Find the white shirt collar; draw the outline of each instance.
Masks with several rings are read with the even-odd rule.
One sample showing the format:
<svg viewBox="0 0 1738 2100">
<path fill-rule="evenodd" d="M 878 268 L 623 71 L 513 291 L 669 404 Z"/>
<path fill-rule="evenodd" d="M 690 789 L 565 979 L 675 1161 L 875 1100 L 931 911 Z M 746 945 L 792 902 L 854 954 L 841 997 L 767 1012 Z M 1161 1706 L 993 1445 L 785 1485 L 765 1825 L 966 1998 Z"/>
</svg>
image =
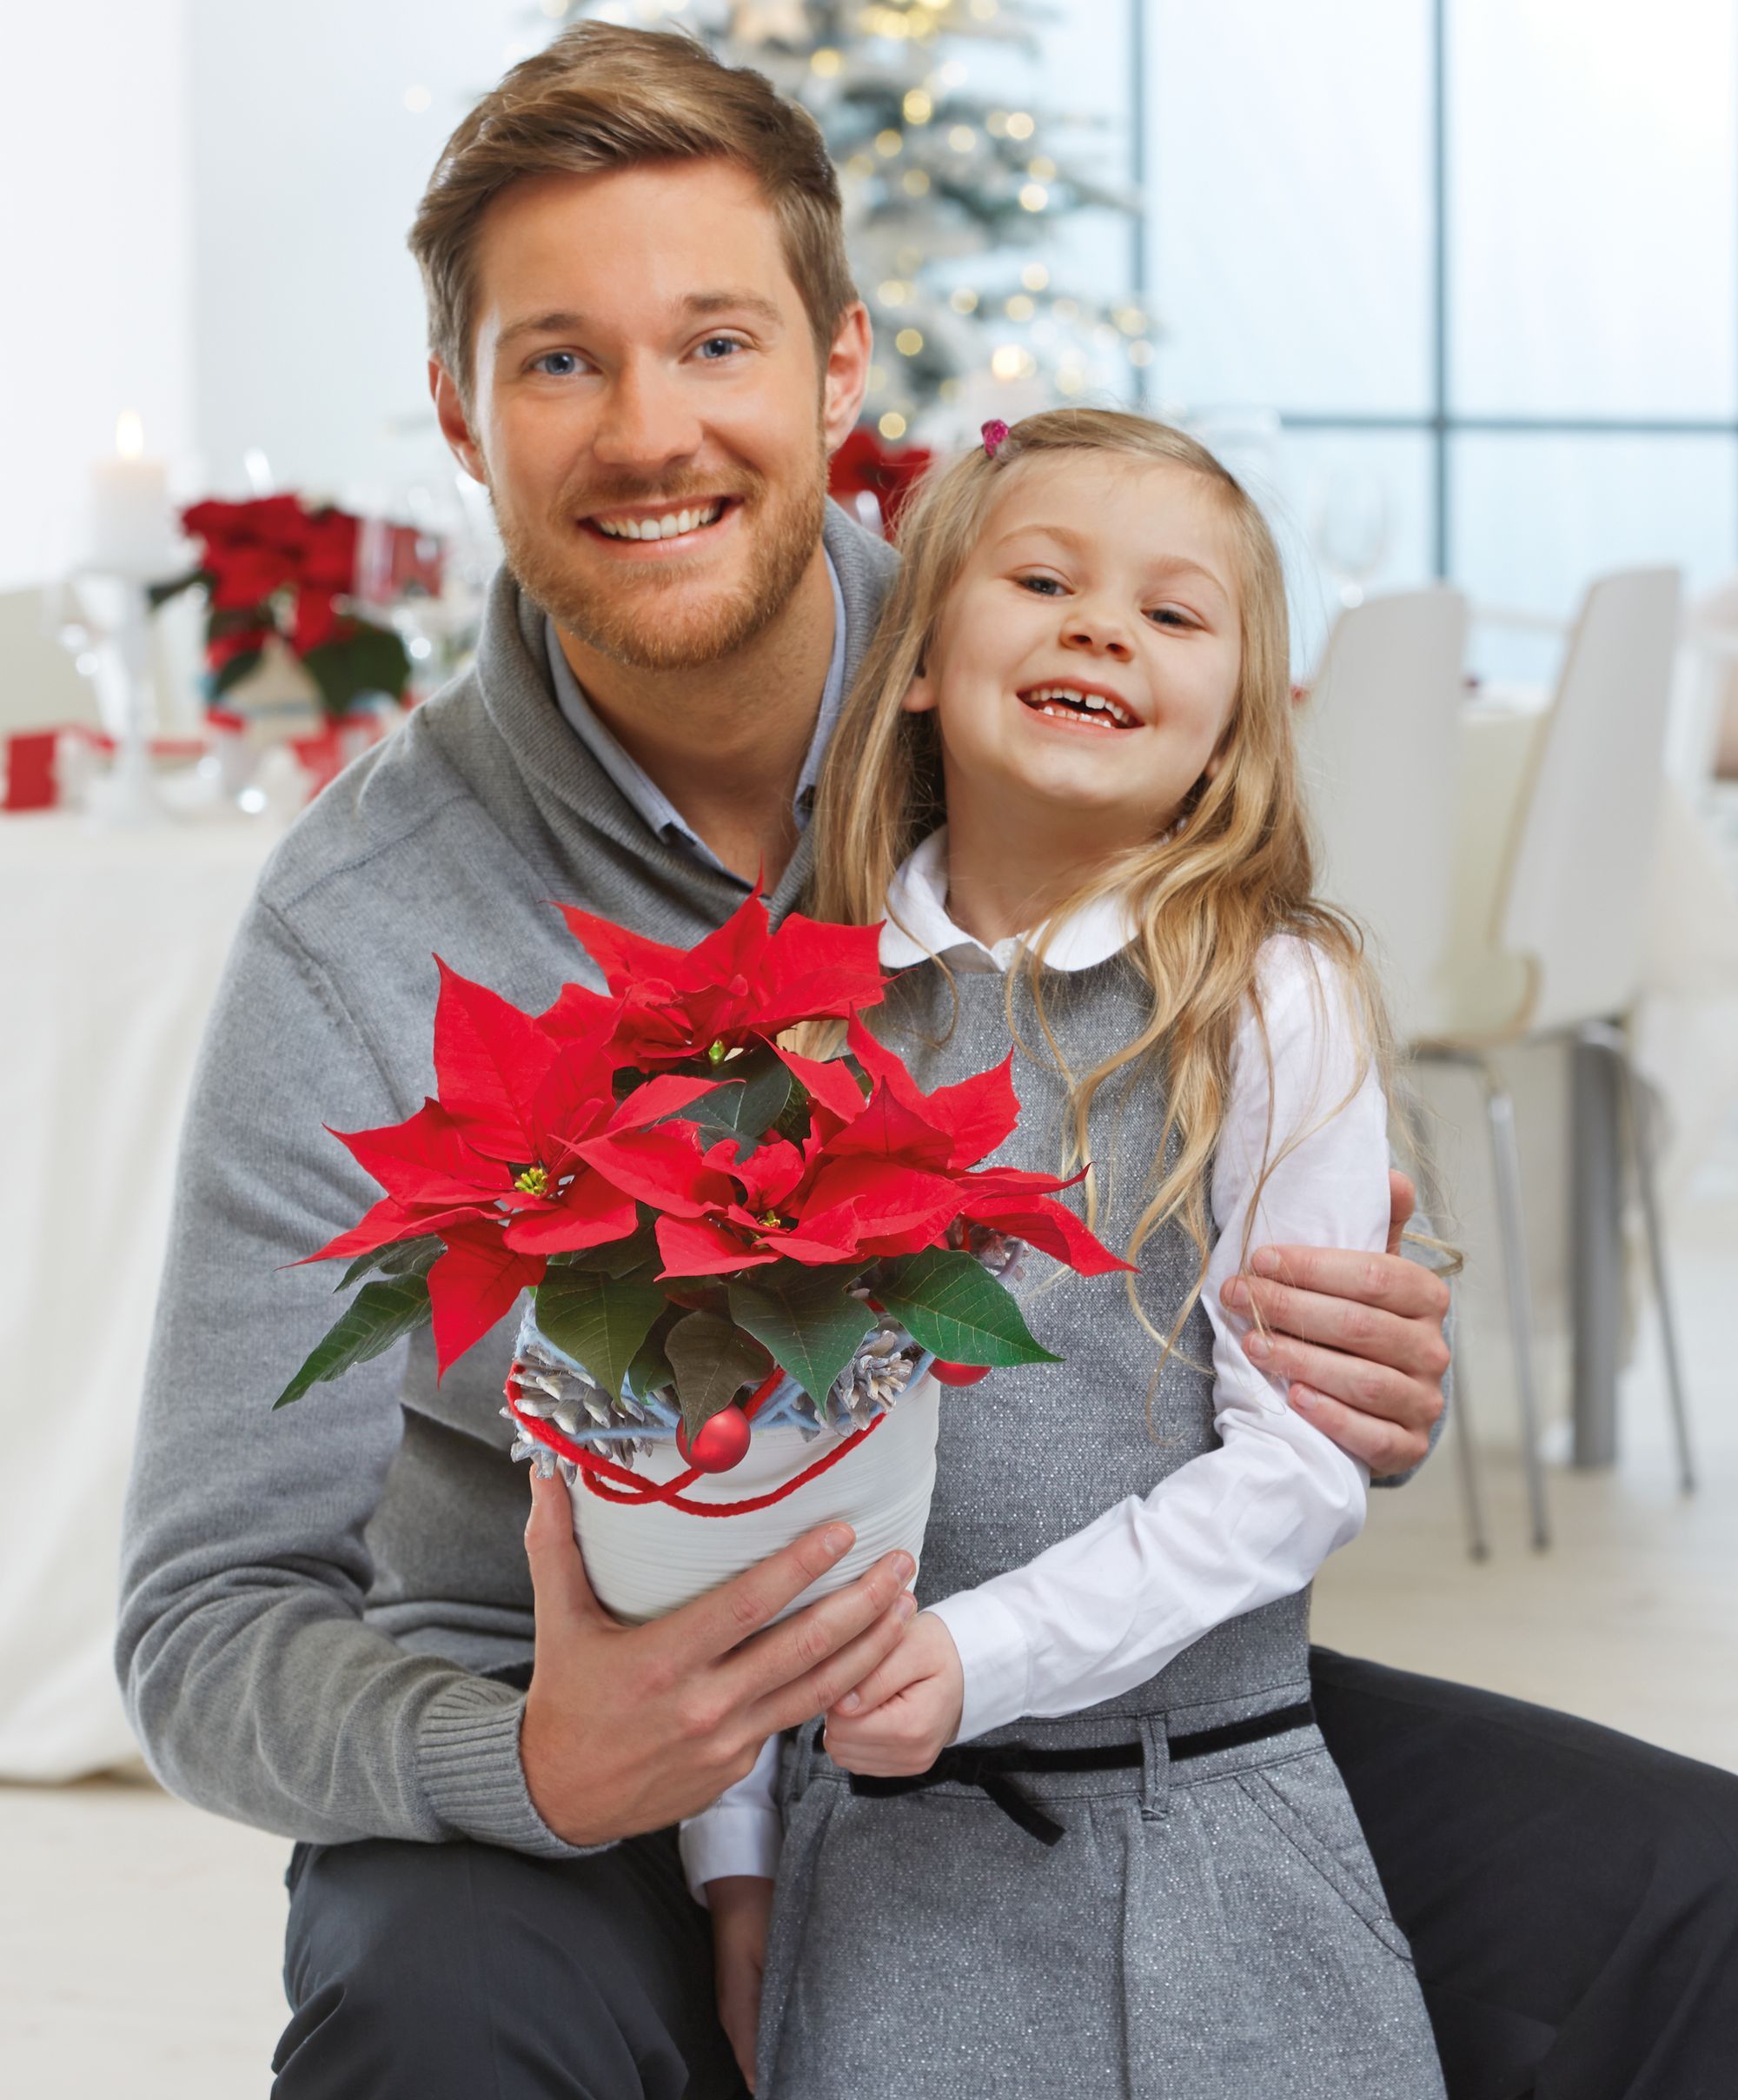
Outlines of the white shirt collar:
<svg viewBox="0 0 1738 2100">
<path fill-rule="evenodd" d="M 957 971 L 1007 973 L 1025 945 L 1024 935 L 1011 935 L 988 947 L 958 926 L 947 912 L 946 830 L 945 826 L 925 840 L 900 867 L 890 887 L 878 954 L 884 968 L 901 968 L 935 957 Z M 1045 959 L 1045 967 L 1069 973 L 1091 967 L 1120 952 L 1133 938 L 1135 930 L 1120 900 L 1102 897 L 1070 916 L 1052 934 Z"/>
</svg>

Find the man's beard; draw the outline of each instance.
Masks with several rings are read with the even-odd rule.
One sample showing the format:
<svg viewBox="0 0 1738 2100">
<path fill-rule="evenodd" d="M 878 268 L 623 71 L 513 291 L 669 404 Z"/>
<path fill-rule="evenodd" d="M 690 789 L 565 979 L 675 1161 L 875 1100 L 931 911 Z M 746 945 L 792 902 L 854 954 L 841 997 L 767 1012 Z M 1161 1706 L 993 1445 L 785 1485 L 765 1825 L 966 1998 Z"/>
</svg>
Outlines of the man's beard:
<svg viewBox="0 0 1738 2100">
<path fill-rule="evenodd" d="M 758 514 L 758 528 L 749 538 L 749 569 L 738 586 L 687 603 L 680 581 L 649 568 L 636 573 L 623 564 L 608 595 L 598 583 L 581 584 L 564 557 L 563 538 L 574 530 L 574 517 L 622 508 L 721 493 L 716 482 L 703 488 L 617 487 L 561 507 L 554 532 L 535 531 L 490 493 L 507 564 L 523 590 L 570 635 L 602 656 L 636 669 L 656 672 L 687 670 L 726 658 L 754 641 L 785 610 L 821 542 L 826 496 L 826 452 L 820 449 L 815 475 L 779 502 L 771 502 L 762 476 L 724 493 L 740 501 L 746 515 L 737 529 L 747 529 L 750 516 Z"/>
</svg>

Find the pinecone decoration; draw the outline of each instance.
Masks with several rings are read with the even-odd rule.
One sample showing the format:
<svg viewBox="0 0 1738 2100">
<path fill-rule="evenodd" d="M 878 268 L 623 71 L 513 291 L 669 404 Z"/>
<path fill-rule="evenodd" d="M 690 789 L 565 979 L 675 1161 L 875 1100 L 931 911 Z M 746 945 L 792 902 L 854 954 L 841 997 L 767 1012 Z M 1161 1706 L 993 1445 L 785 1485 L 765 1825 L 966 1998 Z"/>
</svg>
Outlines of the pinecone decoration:
<svg viewBox="0 0 1738 2100">
<path fill-rule="evenodd" d="M 578 1437 L 592 1428 L 617 1429 L 658 1423 L 658 1417 L 628 1393 L 620 1401 L 551 1352 L 528 1320 L 520 1332 L 518 1355 L 521 1413 L 541 1419 L 549 1419 L 567 1437 Z M 652 1449 L 652 1439 L 609 1439 L 602 1447 L 617 1462 L 631 1468 L 636 1456 Z M 529 1454 L 546 1478 L 554 1464 L 554 1453 L 521 1434 L 509 1454 L 514 1460 Z M 571 1473 L 571 1462 L 562 1460 L 564 1476 Z"/>
<path fill-rule="evenodd" d="M 886 1320 L 866 1337 L 833 1389 L 834 1402 L 849 1416 L 852 1427 L 863 1429 L 879 1414 L 888 1410 L 909 1386 L 916 1358 L 916 1344 L 899 1324 Z"/>
</svg>

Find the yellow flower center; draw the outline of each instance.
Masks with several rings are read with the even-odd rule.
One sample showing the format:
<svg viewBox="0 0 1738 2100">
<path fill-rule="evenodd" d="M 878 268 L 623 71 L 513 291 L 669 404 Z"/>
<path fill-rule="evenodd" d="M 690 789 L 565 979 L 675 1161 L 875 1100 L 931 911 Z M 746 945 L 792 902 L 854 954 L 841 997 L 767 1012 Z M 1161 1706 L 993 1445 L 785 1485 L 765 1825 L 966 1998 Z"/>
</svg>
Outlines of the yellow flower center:
<svg viewBox="0 0 1738 2100">
<path fill-rule="evenodd" d="M 727 1047 L 721 1039 L 713 1041 L 709 1047 L 706 1053 L 709 1061 L 714 1064 L 723 1061 L 727 1053 Z"/>
<path fill-rule="evenodd" d="M 521 1193 L 541 1197 L 547 1193 L 548 1178 L 547 1171 L 541 1165 L 534 1165 L 524 1171 L 514 1180 L 514 1186 Z"/>
</svg>

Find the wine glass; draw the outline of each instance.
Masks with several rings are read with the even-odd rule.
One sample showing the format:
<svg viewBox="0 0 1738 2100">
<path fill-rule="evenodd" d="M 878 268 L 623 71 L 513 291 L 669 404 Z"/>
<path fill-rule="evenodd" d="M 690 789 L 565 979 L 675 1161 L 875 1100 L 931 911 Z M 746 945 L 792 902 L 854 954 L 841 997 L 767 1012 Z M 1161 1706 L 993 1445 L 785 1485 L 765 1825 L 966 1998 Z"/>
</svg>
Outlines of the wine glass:
<svg viewBox="0 0 1738 2100">
<path fill-rule="evenodd" d="M 1363 602 L 1368 581 L 1379 572 L 1388 556 L 1392 537 L 1392 508 L 1386 484 L 1376 473 L 1359 469 L 1339 469 L 1330 473 L 1321 483 L 1314 509 L 1312 540 L 1318 561 L 1336 583 L 1339 604 L 1349 608 Z"/>
</svg>

